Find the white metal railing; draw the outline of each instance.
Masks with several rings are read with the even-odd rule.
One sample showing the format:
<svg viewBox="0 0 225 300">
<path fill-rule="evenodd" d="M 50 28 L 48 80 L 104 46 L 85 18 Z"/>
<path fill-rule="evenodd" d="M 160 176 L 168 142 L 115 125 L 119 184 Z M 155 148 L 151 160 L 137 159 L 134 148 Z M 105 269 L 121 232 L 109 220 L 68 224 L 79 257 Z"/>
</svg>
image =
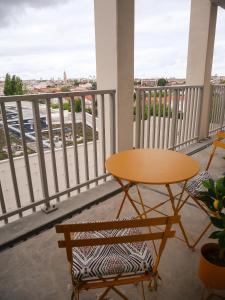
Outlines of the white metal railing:
<svg viewBox="0 0 225 300">
<path fill-rule="evenodd" d="M 217 131 L 225 129 L 225 85 L 220 84 L 216 85 L 211 85 L 212 90 L 211 95 L 212 95 L 211 100 L 210 119 L 209 128 L 209 134 L 212 134 Z"/>
<path fill-rule="evenodd" d="M 59 201 L 66 197 L 73 195 L 98 184 L 106 180 L 107 174 L 105 168 L 105 162 L 107 151 L 111 154 L 115 152 L 115 90 L 96 90 L 98 91 L 70 92 L 62 93 L 14 96 L 0 96 L 0 128 L 5 135 L 1 137 L 1 143 L 4 139 L 8 158 L 0 162 L 0 222 L 8 223 L 16 218 L 25 216 L 30 212 L 35 212 L 42 204 L 48 212 Z M 78 144 L 77 123 L 75 109 L 75 102 L 78 96 L 81 101 L 82 144 Z M 92 96 L 92 116 L 88 123 L 91 134 L 91 141 L 88 135 L 87 129 L 85 96 Z M 20 143 L 22 157 L 16 158 L 13 151 L 12 132 L 17 133 L 17 139 Z M 57 98 L 59 108 L 58 120 L 53 120 L 51 104 Z M 56 149 L 55 130 L 56 122 L 58 125 L 61 137 L 60 149 Z M 105 109 L 105 103 L 109 103 L 111 119 L 106 120 Z M 34 153 L 30 155 L 29 135 L 32 135 L 34 140 L 32 147 Z M 65 100 L 70 104 L 70 112 L 66 112 L 63 108 Z M 69 146 L 66 134 L 69 125 L 70 127 L 70 141 Z M 110 136 L 110 150 L 106 142 L 106 134 Z M 106 132 L 106 121 L 111 123 L 108 127 L 110 132 Z M 48 138 L 43 135 L 47 128 Z M 99 121 L 96 128 L 96 120 L 98 116 Z M 30 126 L 28 131 L 27 126 Z"/>
<path fill-rule="evenodd" d="M 137 148 L 149 148 L 176 149 L 180 149 L 192 143 L 198 139 L 199 131 L 201 106 L 202 104 L 202 86 L 168 86 L 162 87 L 140 88 L 136 89 L 136 98 L 134 110 L 135 118 L 135 131 L 134 146 Z"/>
</svg>

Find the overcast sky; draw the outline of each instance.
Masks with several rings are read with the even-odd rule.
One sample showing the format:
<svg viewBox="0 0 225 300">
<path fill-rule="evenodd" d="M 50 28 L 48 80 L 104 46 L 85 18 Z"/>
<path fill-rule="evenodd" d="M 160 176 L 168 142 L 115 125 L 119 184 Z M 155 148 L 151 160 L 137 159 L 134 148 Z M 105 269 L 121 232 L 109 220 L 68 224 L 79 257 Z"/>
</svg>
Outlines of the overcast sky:
<svg viewBox="0 0 225 300">
<path fill-rule="evenodd" d="M 56 78 L 62 77 L 65 70 L 69 78 L 86 77 L 96 75 L 95 59 L 94 14 L 94 0 L 0 0 L 0 78 L 8 72 L 19 76 L 23 79 Z M 136 0 L 135 17 L 135 77 L 185 77 L 190 10 L 190 0 Z M 213 68 L 213 74 L 225 75 L 225 10 L 219 9 L 218 16 Z"/>
</svg>

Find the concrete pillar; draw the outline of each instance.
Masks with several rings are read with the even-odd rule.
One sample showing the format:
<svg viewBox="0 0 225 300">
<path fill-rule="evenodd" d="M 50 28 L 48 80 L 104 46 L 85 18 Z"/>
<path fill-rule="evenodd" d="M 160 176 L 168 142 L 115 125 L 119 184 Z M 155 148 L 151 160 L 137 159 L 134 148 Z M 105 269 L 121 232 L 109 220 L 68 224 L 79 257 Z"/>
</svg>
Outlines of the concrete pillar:
<svg viewBox="0 0 225 300">
<path fill-rule="evenodd" d="M 116 119 L 117 151 L 119 151 L 132 148 L 133 142 L 133 94 L 134 86 L 133 82 L 134 76 L 134 0 L 95 0 L 94 4 L 95 8 L 95 27 L 96 49 L 96 62 L 97 84 L 97 89 L 116 89 Z M 106 120 L 110 119 L 109 107 L 106 106 Z M 110 131 L 106 128 L 108 132 Z"/>
<path fill-rule="evenodd" d="M 203 99 L 200 124 L 199 139 L 202 139 L 208 137 L 209 121 L 209 114 L 211 97 L 210 94 L 210 85 L 214 46 L 215 32 L 216 28 L 217 10 L 217 6 L 213 4 L 208 0 L 192 0 L 191 4 L 190 27 L 189 31 L 189 35 L 188 58 L 187 62 L 186 85 L 204 85 L 203 94 Z"/>
</svg>

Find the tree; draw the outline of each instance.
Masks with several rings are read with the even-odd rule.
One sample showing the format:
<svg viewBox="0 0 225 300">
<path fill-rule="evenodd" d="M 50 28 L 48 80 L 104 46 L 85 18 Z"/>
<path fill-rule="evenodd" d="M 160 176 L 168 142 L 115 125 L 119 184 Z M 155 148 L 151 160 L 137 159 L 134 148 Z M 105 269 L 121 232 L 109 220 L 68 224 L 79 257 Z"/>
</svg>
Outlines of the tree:
<svg viewBox="0 0 225 300">
<path fill-rule="evenodd" d="M 68 86 L 65 86 L 61 87 L 61 92 L 70 92 L 70 88 Z"/>
<path fill-rule="evenodd" d="M 14 74 L 11 79 L 11 91 L 12 91 L 11 95 L 16 95 L 17 93 L 16 77 Z"/>
<path fill-rule="evenodd" d="M 4 93 L 6 96 L 11 95 L 20 95 L 24 94 L 23 85 L 23 83 L 20 77 L 14 75 L 11 77 L 9 73 L 7 73 L 5 78 L 4 89 Z"/>
<path fill-rule="evenodd" d="M 92 82 L 92 87 L 91 88 L 92 90 L 96 90 L 97 88 L 97 82 L 95 81 Z"/>
<path fill-rule="evenodd" d="M 19 95 L 20 95 L 24 94 L 24 89 L 22 79 L 21 81 L 20 77 L 17 76 L 16 79 L 16 94 Z"/>
<path fill-rule="evenodd" d="M 169 82 L 164 78 L 160 78 L 159 80 L 158 78 L 157 85 L 160 86 L 167 86 L 165 85 Z"/>
<path fill-rule="evenodd" d="M 81 104 L 81 99 L 77 98 L 75 100 L 75 106 L 74 104 L 75 108 L 75 112 L 81 112 L 82 111 Z"/>
<path fill-rule="evenodd" d="M 5 77 L 4 88 L 4 95 L 9 96 L 7 95 L 12 95 L 11 79 L 10 75 L 8 72 Z"/>
<path fill-rule="evenodd" d="M 79 86 L 79 82 L 76 78 L 73 83 L 75 87 L 76 86 Z"/>
</svg>

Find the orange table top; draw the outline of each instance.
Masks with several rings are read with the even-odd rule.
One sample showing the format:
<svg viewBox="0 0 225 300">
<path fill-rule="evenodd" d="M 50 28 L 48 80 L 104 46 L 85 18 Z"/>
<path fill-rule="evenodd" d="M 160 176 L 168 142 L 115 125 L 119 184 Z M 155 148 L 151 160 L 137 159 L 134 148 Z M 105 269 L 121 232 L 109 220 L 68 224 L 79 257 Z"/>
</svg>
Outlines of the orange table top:
<svg viewBox="0 0 225 300">
<path fill-rule="evenodd" d="M 153 184 L 169 184 L 181 182 L 189 179 L 195 176 L 199 171 L 199 163 L 192 158 L 184 154 L 169 150 L 151 149 L 136 149 L 119 152 L 113 155 L 106 161 L 106 168 L 112 175 L 121 179 L 136 183 Z"/>
</svg>

